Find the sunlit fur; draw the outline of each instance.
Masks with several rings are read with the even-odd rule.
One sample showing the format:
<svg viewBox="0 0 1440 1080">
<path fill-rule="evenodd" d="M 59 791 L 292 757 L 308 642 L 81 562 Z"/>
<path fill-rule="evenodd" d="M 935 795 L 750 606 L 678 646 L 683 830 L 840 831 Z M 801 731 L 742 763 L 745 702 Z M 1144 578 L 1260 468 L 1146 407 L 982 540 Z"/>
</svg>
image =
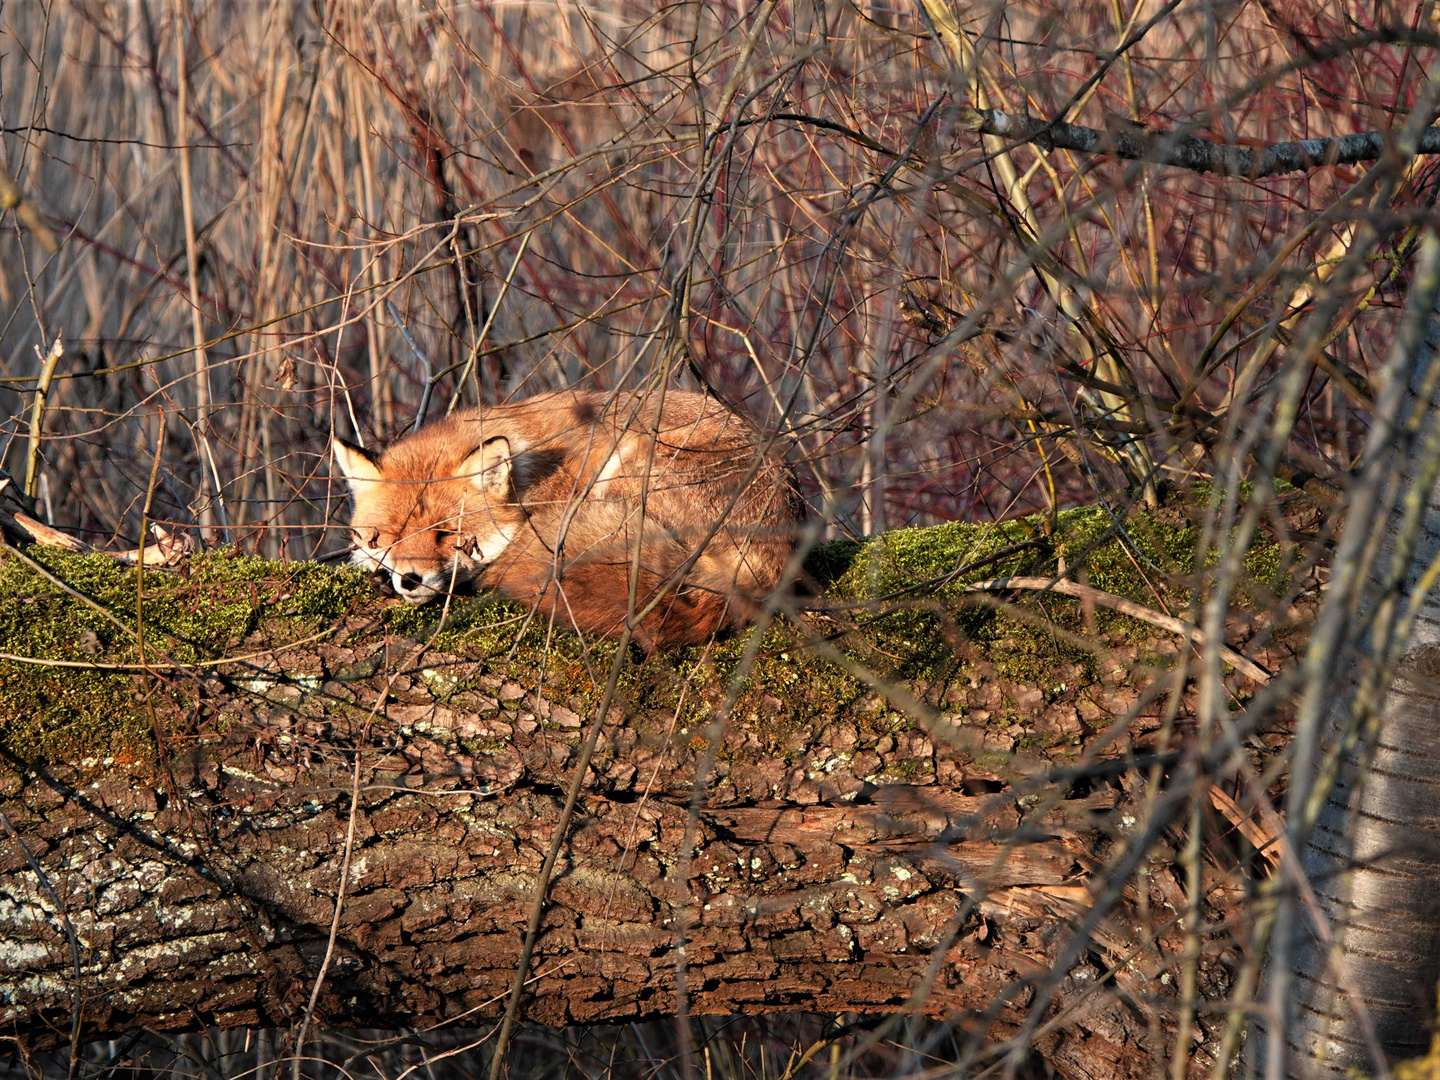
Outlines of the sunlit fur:
<svg viewBox="0 0 1440 1080">
<path fill-rule="evenodd" d="M 352 488 L 355 563 L 388 572 L 398 594 L 418 604 L 449 593 L 454 582 L 472 583 L 533 604 L 561 625 L 608 635 L 618 635 L 630 611 L 631 570 L 638 541 L 639 557 L 635 611 L 664 593 L 654 611 L 635 627 L 635 638 L 647 647 L 706 640 L 721 627 L 743 623 L 762 599 L 780 586 L 793 548 L 801 507 L 779 444 L 764 448 L 764 438 L 750 423 L 703 394 L 668 390 L 657 415 L 658 391 L 648 395 L 568 391 L 542 395 L 518 404 L 458 412 L 396 442 L 376 458 L 337 440 L 334 458 Z M 681 568 L 699 549 L 699 556 L 676 584 Z"/>
</svg>

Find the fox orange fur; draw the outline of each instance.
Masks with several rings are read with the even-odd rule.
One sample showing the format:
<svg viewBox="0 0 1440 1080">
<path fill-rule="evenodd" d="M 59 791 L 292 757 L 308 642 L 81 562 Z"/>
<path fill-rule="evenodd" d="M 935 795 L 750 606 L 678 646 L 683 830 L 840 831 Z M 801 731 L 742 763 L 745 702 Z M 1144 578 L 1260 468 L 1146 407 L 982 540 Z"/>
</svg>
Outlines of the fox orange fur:
<svg viewBox="0 0 1440 1080">
<path fill-rule="evenodd" d="M 801 505 L 780 445 L 769 446 L 751 423 L 704 394 L 671 389 L 663 393 L 566 391 L 544 394 L 516 404 L 461 411 L 408 435 L 376 457 L 336 439 L 333 454 L 351 489 L 355 563 L 388 572 L 399 595 L 416 604 L 447 594 L 455 582 L 471 583 L 532 605 L 564 627 L 618 636 L 628 616 L 661 599 L 634 628 L 634 638 L 646 648 L 704 641 L 727 625 L 741 625 L 764 597 L 781 585 L 793 550 Z M 638 577 L 634 608 L 630 602 L 631 574 L 638 544 Z"/>
</svg>

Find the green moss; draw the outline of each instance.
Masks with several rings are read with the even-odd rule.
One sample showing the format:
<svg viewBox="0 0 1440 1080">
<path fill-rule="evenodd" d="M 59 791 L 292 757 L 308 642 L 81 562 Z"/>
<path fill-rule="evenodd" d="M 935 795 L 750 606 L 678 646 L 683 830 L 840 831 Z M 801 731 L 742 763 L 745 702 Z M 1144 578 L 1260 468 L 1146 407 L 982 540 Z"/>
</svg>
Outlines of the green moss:
<svg viewBox="0 0 1440 1080">
<path fill-rule="evenodd" d="M 141 702 L 137 701 L 134 683 L 123 675 L 65 669 L 41 668 L 0 661 L 0 680 L 6 688 L 0 694 L 0 704 L 7 716 L 2 747 L 26 762 L 35 758 L 83 763 L 87 759 L 135 760 L 149 756 L 152 736 L 150 723 Z"/>
<path fill-rule="evenodd" d="M 1183 612 L 1191 602 L 1199 530 L 1178 506 L 1132 515 L 1122 523 L 1098 507 L 1061 512 L 1053 536 L 1044 537 L 1039 517 L 1000 523 L 948 524 L 926 529 L 899 529 L 862 545 L 848 545 L 839 552 L 849 561 L 830 579 L 829 596 L 851 601 L 855 619 L 865 624 L 870 656 L 890 654 L 902 659 L 886 668 L 886 675 L 912 677 L 954 672 L 963 643 L 996 659 L 997 674 L 1017 682 L 1040 683 L 1057 663 L 1091 664 L 1091 652 L 1072 643 L 1070 635 L 1089 636 L 1078 600 L 1031 591 L 1022 600 L 1032 617 L 995 615 L 1003 592 L 966 593 L 966 586 L 980 580 L 1013 576 L 1053 577 L 1063 561 L 1070 576 L 1093 587 L 1153 607 Z M 1280 547 L 1261 534 L 1247 552 L 1242 590 L 1281 591 L 1288 571 Z M 1146 624 L 1102 607 L 1093 612 L 1094 630 L 1138 644 L 1155 632 Z M 819 564 L 834 569 L 838 553 L 826 552 Z"/>
<path fill-rule="evenodd" d="M 917 587 L 949 575 L 958 568 L 976 563 L 1023 544 L 1034 545 L 985 566 L 986 576 L 1019 572 L 1020 568 L 1038 563 L 1037 552 L 1044 550 L 1024 521 L 980 525 L 952 523 L 926 528 L 910 528 L 891 531 L 863 545 L 855 545 L 848 567 L 835 577 L 828 592 L 838 597 L 873 598 Z M 834 563 L 835 556 L 827 552 L 826 561 Z"/>
<path fill-rule="evenodd" d="M 934 762 L 927 759 L 903 759 L 892 763 L 886 767 L 882 775 L 893 781 L 900 782 L 911 782 L 925 777 L 934 772 Z"/>
<path fill-rule="evenodd" d="M 1290 562 L 1278 544 L 1255 544 L 1248 553 L 1244 564 L 1246 575 L 1250 583 L 1264 588 L 1277 597 L 1289 587 L 1291 569 Z"/>
<path fill-rule="evenodd" d="M 264 628 L 264 648 L 320 635 L 361 604 L 380 602 L 362 573 L 310 563 L 281 564 L 222 550 L 196 556 L 179 572 L 146 571 L 143 598 L 137 594 L 141 573 L 102 555 L 80 555 L 57 548 L 37 547 L 27 551 L 29 558 L 87 600 L 78 599 L 15 557 L 0 562 L 0 651 L 42 663 L 0 659 L 0 713 L 7 717 L 0 739 L 3 748 L 21 759 L 73 760 L 79 757 L 144 756 L 150 743 L 157 686 L 144 691 L 132 674 L 70 666 L 45 666 L 43 660 L 118 666 L 147 664 L 165 672 L 163 655 L 187 665 L 247 651 L 241 643 Z"/>
<path fill-rule="evenodd" d="M 1055 672 L 1069 670 L 1070 691 L 1105 674 L 1076 638 L 1145 641 L 1155 629 L 1100 607 L 1087 616 L 1076 600 L 1031 592 L 1018 596 L 963 591 L 971 581 L 1015 575 L 1053 577 L 1062 559 L 1072 575 L 1108 592 L 1182 612 L 1191 601 L 1198 530 L 1178 508 L 1117 522 L 1098 508 L 1066 511 L 1048 537 L 1037 519 L 897 530 L 867 542 L 839 541 L 813 551 L 806 568 L 829 610 L 805 618 L 857 664 L 885 679 L 910 679 L 937 706 L 961 710 L 980 664 L 1013 685 L 1038 688 L 1047 704 L 1063 692 Z M 142 623 L 137 623 L 137 572 L 103 556 L 82 556 L 52 548 L 33 548 L 27 554 L 94 604 L 79 601 L 13 557 L 0 562 L 0 651 L 40 660 L 132 665 L 141 661 L 137 626 L 150 664 L 162 652 L 182 663 L 207 662 L 323 636 L 349 618 L 351 645 L 389 635 L 424 643 L 505 676 L 579 711 L 597 705 L 616 643 L 583 642 L 515 604 L 484 598 L 453 602 L 447 611 L 384 600 L 359 571 L 310 563 L 282 564 L 223 550 L 192 558 L 181 572 L 145 572 Z M 0 660 L 0 744 L 17 759 L 68 759 L 151 753 L 151 708 L 164 699 L 155 680 L 131 674 Z M 764 632 L 732 711 L 777 757 L 817 717 L 847 716 L 870 740 L 900 733 L 914 723 L 876 697 L 868 684 L 802 641 L 802 629 L 782 622 Z M 754 631 L 744 631 L 701 648 L 661 654 L 626 670 L 619 689 L 641 728 L 702 730 L 735 681 Z M 1261 538 L 1247 552 L 1245 590 L 1281 591 L 1289 569 L 1280 547 Z M 1025 720 L 1014 701 L 991 711 L 995 725 Z M 461 703 L 476 689 L 456 679 L 441 694 Z M 1165 662 L 1150 646 L 1146 660 Z"/>
</svg>

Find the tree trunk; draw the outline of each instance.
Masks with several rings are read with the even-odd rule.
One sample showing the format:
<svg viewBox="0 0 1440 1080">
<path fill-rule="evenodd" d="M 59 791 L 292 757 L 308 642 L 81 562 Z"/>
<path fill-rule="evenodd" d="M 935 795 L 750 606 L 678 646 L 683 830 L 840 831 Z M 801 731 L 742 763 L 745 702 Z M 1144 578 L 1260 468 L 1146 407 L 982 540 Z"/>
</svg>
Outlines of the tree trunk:
<svg viewBox="0 0 1440 1080">
<path fill-rule="evenodd" d="M 1088 817 L 1116 804 L 1112 791 L 1073 800 L 1025 819 L 1035 837 L 1012 850 L 985 838 L 933 846 L 942 831 L 970 818 L 1011 835 L 1022 816 L 1012 803 L 896 785 L 867 806 L 775 805 L 707 809 L 701 816 L 690 882 L 672 878 L 688 811 L 672 798 L 627 791 L 586 799 L 555 880 L 537 956 L 529 1017 L 552 1024 L 622 1020 L 674 1012 L 674 920 L 682 906 L 692 909 L 686 947 L 691 1010 L 703 1014 L 783 1010 L 868 1011 L 902 1007 L 958 916 L 960 932 L 922 1009 L 935 1015 L 982 1009 L 1020 976 L 1044 970 L 1047 946 L 1036 930 L 1059 926 L 1080 894 L 1095 837 Z M 71 918 L 81 951 L 86 1031 L 98 1035 L 143 1025 L 160 1028 L 284 1024 L 303 1010 L 325 949 L 348 824 L 348 766 L 341 755 L 303 770 L 237 749 L 234 759 L 176 771 L 183 800 L 158 799 L 155 790 L 117 776 L 76 791 L 44 775 L 5 806 Z M 465 780 L 423 776 L 424 794 L 403 793 L 428 750 L 403 738 L 366 773 L 336 951 L 321 999 L 321 1016 L 334 1025 L 425 1025 L 468 1011 L 493 1016 L 513 974 L 529 900 L 562 801 L 544 778 L 522 779 L 493 796 L 460 794 L 495 773 L 484 759 L 431 760 L 434 769 L 469 773 Z M 5 978 L 6 1023 L 42 1040 L 45 1022 L 68 1034 L 74 960 L 49 898 L 12 844 L 0 869 L 9 882 L 5 952 L 25 958 Z M 978 907 L 968 903 L 963 880 L 986 881 L 988 896 Z M 542 753 L 561 767 L 570 754 L 561 732 Z M 1004 1014 L 1023 1013 L 1023 995 Z"/>
<path fill-rule="evenodd" d="M 682 989 L 692 1014 L 910 1009 L 955 1018 L 978 1040 L 997 1040 L 1049 1018 L 1028 1036 L 1067 1077 L 1147 1075 L 1174 1025 L 1184 874 L 1165 841 L 1149 848 L 1142 888 L 1130 882 L 1064 971 L 1053 971 L 1125 844 L 1158 734 L 1170 675 L 1136 660 L 1178 655 L 1181 641 L 1159 630 L 1108 634 L 1114 648 L 1098 668 L 986 610 L 971 645 L 939 644 L 954 663 L 876 694 L 852 673 L 771 635 L 732 711 L 695 821 L 689 787 L 740 644 L 679 662 L 653 656 L 621 683 L 625 705 L 611 709 L 550 895 L 523 1015 L 557 1025 L 673 1015 Z M 375 632 L 375 623 L 355 616 L 329 642 L 282 645 L 270 626 L 229 651 L 250 658 L 183 674 L 105 676 L 116 708 L 140 695 L 155 708 L 159 762 L 132 749 L 61 764 L 7 743 L 0 807 L 12 831 L 0 851 L 0 1024 L 30 1046 L 66 1043 L 78 1001 L 84 1040 L 126 1030 L 285 1025 L 302 1015 L 323 967 L 316 1020 L 333 1026 L 420 1026 L 463 1015 L 471 1025 L 502 1012 L 537 877 L 608 660 L 533 630 L 512 660 L 513 629 L 469 625 L 466 647 L 444 652 Z M 1231 983 L 1233 947 L 1218 941 L 1200 956 L 1200 985 L 1219 994 Z M 209 561 L 173 591 L 211 598 L 201 615 L 223 611 Z M 59 701 L 95 673 L 26 668 Z M 1276 635 L 1256 658 L 1273 669 L 1287 663 L 1298 633 Z M 282 609 L 330 572 L 316 569 L 270 595 Z M 1226 919 L 1238 890 L 1207 886 L 1207 918 Z M 849 655 L 879 660 L 901 637 L 859 638 Z M 349 867 L 332 954 L 324 963 L 349 838 Z M 1074 601 L 1046 598 L 1047 614 L 1083 623 Z M 676 987 L 676 928 L 685 920 L 685 986 Z M 1193 1063 L 1208 1068 L 1212 1032 L 1201 1023 Z M 1044 665 L 1014 674 L 1026 657 L 1027 640 L 1042 649 Z M 1122 741 L 1106 730 L 1127 710 L 1135 715 Z"/>
<path fill-rule="evenodd" d="M 1335 563 L 1353 563 L 1355 582 L 1332 588 L 1308 662 L 1315 671 L 1356 650 L 1363 656 L 1330 692 L 1325 677 L 1315 680 L 1311 701 L 1301 705 L 1290 806 L 1291 831 L 1304 840 L 1301 869 L 1314 893 L 1314 907 L 1289 900 L 1282 907 L 1280 946 L 1269 995 L 1269 1016 L 1282 1018 L 1285 1040 L 1270 1043 L 1250 1061 L 1271 1075 L 1342 1077 L 1427 1052 L 1430 1042 L 1440 958 L 1440 651 L 1440 597 L 1427 576 L 1440 551 L 1440 487 L 1435 486 L 1440 447 L 1436 352 L 1440 339 L 1440 243 L 1431 235 L 1425 240 L 1404 330 L 1397 339 L 1366 452 L 1366 464 L 1351 493 L 1352 505 Z M 1329 711 L 1321 750 L 1339 755 L 1329 769 L 1304 746 L 1308 716 L 1319 718 Z M 1356 514 L 1353 499 L 1375 499 Z M 1363 565 L 1362 552 L 1378 548 L 1379 554 Z"/>
</svg>

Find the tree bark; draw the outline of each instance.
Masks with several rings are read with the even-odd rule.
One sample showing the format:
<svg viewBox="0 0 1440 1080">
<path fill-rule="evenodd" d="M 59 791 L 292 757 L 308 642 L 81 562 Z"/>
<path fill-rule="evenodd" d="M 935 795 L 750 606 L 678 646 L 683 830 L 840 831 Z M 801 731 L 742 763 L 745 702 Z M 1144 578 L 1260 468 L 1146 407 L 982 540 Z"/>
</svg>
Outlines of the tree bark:
<svg viewBox="0 0 1440 1080">
<path fill-rule="evenodd" d="M 1138 654 L 1178 656 L 1179 641 L 1159 631 L 1133 645 L 1120 636 L 1100 681 L 1059 664 L 1041 685 L 999 675 L 987 657 L 969 667 L 962 686 L 941 677 L 900 685 L 931 719 L 922 727 L 865 688 L 845 690 L 841 670 L 797 654 L 763 655 L 770 685 L 792 679 L 793 696 L 743 693 L 725 728 L 708 789 L 692 821 L 690 784 L 707 745 L 700 725 L 725 692 L 693 662 L 680 669 L 652 657 L 629 684 L 627 706 L 612 709 L 550 896 L 523 1015 L 552 1025 L 673 1015 L 682 988 L 692 1014 L 909 1009 L 956 1018 L 978 1039 L 1002 1040 L 1026 1023 L 1039 986 L 1054 992 L 1033 1041 L 1067 1077 L 1147 1075 L 1172 1022 L 1180 937 L 1172 915 L 1186 904 L 1173 850 L 1161 842 L 1150 851 L 1143 888 L 1132 883 L 1067 971 L 1051 971 L 1125 841 L 1165 700 Z M 552 654 L 541 667 L 427 650 L 394 640 L 347 645 L 348 625 L 331 644 L 303 644 L 162 688 L 148 682 L 163 731 L 163 761 L 44 763 L 7 756 L 0 808 L 13 832 L 0 843 L 0 1023 L 27 1046 L 64 1044 L 78 1002 L 85 1040 L 124 1030 L 283 1025 L 301 1016 L 324 963 L 358 775 L 349 875 L 316 1017 L 327 1025 L 388 1027 L 497 1016 L 519 953 L 525 917 L 594 696 L 579 660 Z M 1201 986 L 1224 990 L 1236 956 L 1219 941 L 1201 957 Z M 1280 634 L 1256 658 L 1271 668 L 1285 663 L 1294 639 Z M 1127 708 L 1136 715 L 1122 743 L 1100 734 Z M 685 986 L 676 986 L 676 930 L 685 921 Z M 692 680 L 676 706 L 652 703 L 681 677 Z M 1237 892 L 1219 889 L 1208 914 L 1222 920 Z M 1208 1068 L 1209 1031 L 1201 1026 L 1194 1065 Z M 688 880 L 677 874 L 692 843 Z"/>
<path fill-rule="evenodd" d="M 1324 167 L 1379 161 L 1393 144 L 1394 132 L 1385 131 L 1362 132 L 1339 136 L 1290 141 L 1257 148 L 1220 143 L 1207 138 L 1167 131 L 1150 131 L 1127 120 L 1117 120 L 1108 130 L 1098 130 L 1057 119 L 1047 121 L 1024 115 L 1012 115 L 996 109 L 960 109 L 956 125 L 985 135 L 1020 142 L 1034 142 L 1044 150 L 1059 148 L 1083 153 L 1106 154 L 1125 160 L 1145 161 L 1200 172 L 1252 180 Z M 1440 154 L 1440 128 L 1430 127 L 1420 133 L 1414 153 L 1426 155 Z"/>
<path fill-rule="evenodd" d="M 1363 468 L 1349 497 L 1375 501 L 1349 518 L 1337 552 L 1337 566 L 1367 548 L 1379 551 L 1367 564 L 1354 559 L 1354 582 L 1334 588 L 1321 615 L 1309 665 L 1314 670 L 1329 665 L 1333 691 L 1320 679 L 1310 702 L 1301 704 L 1299 732 L 1304 737 L 1308 718 L 1326 717 L 1320 750 L 1335 757 L 1333 767 L 1302 745 L 1291 781 L 1290 829 L 1304 841 L 1300 868 L 1314 892 L 1315 908 L 1290 921 L 1293 900 L 1281 907 L 1279 960 L 1271 974 L 1269 1013 L 1286 1035 L 1251 1058 L 1273 1075 L 1341 1077 L 1425 1053 L 1430 1047 L 1440 966 L 1440 915 L 1434 892 L 1440 873 L 1440 736 L 1440 594 L 1432 586 L 1430 569 L 1440 555 L 1440 487 L 1435 478 L 1440 454 L 1440 366 L 1440 241 L 1426 236 L 1403 330 L 1396 338 L 1376 416 Z M 1335 656 L 1359 654 L 1360 660 L 1345 667 L 1334 665 Z"/>
</svg>

